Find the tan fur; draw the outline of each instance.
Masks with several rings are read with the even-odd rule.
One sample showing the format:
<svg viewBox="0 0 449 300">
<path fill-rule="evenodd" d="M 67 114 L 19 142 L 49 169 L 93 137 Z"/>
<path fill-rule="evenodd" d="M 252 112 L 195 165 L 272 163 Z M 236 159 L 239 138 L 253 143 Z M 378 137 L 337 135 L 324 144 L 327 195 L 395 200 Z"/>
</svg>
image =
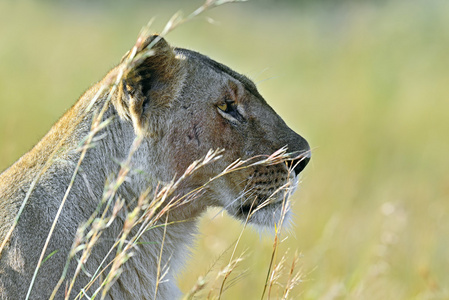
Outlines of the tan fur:
<svg viewBox="0 0 449 300">
<path fill-rule="evenodd" d="M 0 258 L 0 299 L 24 299 L 45 240 L 80 156 L 79 146 L 89 133 L 94 116 L 101 110 L 110 96 L 103 119 L 112 119 L 111 123 L 97 135 L 104 135 L 87 152 L 61 214 L 45 255 L 57 251 L 40 269 L 30 299 L 47 299 L 59 279 L 78 226 L 89 218 L 97 206 L 106 180 L 120 169 L 119 162 L 127 157 L 137 133 L 146 137 L 131 159 L 131 167 L 144 172 L 133 172 L 119 190 L 119 194 L 130 208 L 143 191 L 180 176 L 193 161 L 203 156 L 211 149 L 225 148 L 221 159 L 204 167 L 185 180 L 176 192 L 183 194 L 201 186 L 237 159 L 268 156 L 282 147 L 288 147 L 288 152 L 303 154 L 302 158 L 291 163 L 300 165 L 291 174 L 286 163 L 248 168 L 222 177 L 209 184 L 199 198 L 170 212 L 170 220 L 181 221 L 167 227 L 161 264 L 170 266 L 168 281 L 160 284 L 157 299 L 175 299 L 179 294 L 173 278 L 180 266 L 187 247 L 196 231 L 196 220 L 208 206 L 224 207 L 230 214 L 241 220 L 246 220 L 249 205 L 262 203 L 275 190 L 288 182 L 297 183 L 297 176 L 309 159 L 309 147 L 306 141 L 290 129 L 265 101 L 249 79 L 210 59 L 197 53 L 183 49 L 173 49 L 161 38 L 153 36 L 136 49 L 138 54 L 152 53 L 134 62 L 131 68 L 127 68 L 117 90 L 111 95 L 102 86 L 110 86 L 129 59 L 132 52 L 123 58 L 121 63 L 107 74 L 104 79 L 89 89 L 36 146 L 0 175 L 0 241 L 4 242 L 27 192 L 30 196 L 17 225 L 8 240 Z M 161 227 L 145 232 L 136 254 L 124 265 L 122 274 L 109 292 L 107 299 L 153 299 L 154 295 L 158 257 L 164 232 Z M 123 215 L 104 232 L 84 267 L 91 274 L 102 260 L 123 226 Z M 280 221 L 281 198 L 276 196 L 267 207 L 260 210 L 249 220 L 253 223 L 268 226 Z M 90 279 L 83 271 L 75 282 L 75 291 L 79 291 Z M 64 283 L 55 299 L 63 299 Z M 74 271 L 74 263 L 69 266 L 67 279 Z M 93 97 L 100 95 L 89 110 Z M 226 112 L 217 107 L 229 107 Z M 153 43 L 151 51 L 146 47 Z"/>
</svg>

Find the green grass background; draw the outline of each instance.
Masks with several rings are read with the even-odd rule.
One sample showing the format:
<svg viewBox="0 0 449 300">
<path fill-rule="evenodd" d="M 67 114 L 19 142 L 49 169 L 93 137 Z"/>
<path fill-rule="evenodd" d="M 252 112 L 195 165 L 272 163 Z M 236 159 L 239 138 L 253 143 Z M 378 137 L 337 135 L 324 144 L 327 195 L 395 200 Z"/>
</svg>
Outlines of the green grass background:
<svg viewBox="0 0 449 300">
<path fill-rule="evenodd" d="M 294 197 L 293 225 L 284 233 L 277 260 L 287 251 L 287 264 L 291 263 L 295 251 L 299 250 L 303 280 L 291 295 L 296 299 L 449 299 L 449 2 L 441 0 L 412 0 L 408 1 L 322 1 L 313 4 L 278 1 L 264 1 L 224 6 L 208 13 L 217 23 L 210 25 L 202 18 L 179 28 L 166 38 L 171 44 L 199 51 L 251 77 L 267 100 L 292 128 L 307 138 L 313 149 L 313 160 L 304 173 L 301 187 Z M 159 32 L 170 16 L 179 9 L 190 13 L 201 1 L 158 2 L 154 1 L 99 2 L 15 1 L 0 0 L 0 170 L 6 168 L 32 147 L 91 84 L 100 79 L 133 44 L 140 29 L 153 16 L 157 17 L 154 29 Z M 225 215 L 211 211 L 201 220 L 200 233 L 191 257 L 179 279 L 179 285 L 185 293 L 212 266 L 215 272 L 227 264 L 231 253 L 228 249 L 238 237 L 242 225 Z M 234 275 L 239 275 L 222 299 L 260 299 L 272 250 L 273 236 L 247 228 L 236 253 L 246 252 Z"/>
</svg>

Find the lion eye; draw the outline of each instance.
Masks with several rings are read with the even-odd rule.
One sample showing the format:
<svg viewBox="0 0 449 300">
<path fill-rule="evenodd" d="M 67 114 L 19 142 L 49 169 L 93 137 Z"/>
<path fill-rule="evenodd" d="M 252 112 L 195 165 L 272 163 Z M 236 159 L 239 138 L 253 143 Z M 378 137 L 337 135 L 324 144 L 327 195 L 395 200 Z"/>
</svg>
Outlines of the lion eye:
<svg viewBox="0 0 449 300">
<path fill-rule="evenodd" d="M 223 103 L 219 105 L 218 106 L 218 107 L 221 111 L 226 112 L 228 109 L 228 105 L 227 103 Z"/>
<path fill-rule="evenodd" d="M 245 121 L 242 115 L 238 111 L 236 103 L 233 101 L 228 100 L 216 105 L 219 111 L 222 116 L 228 119 L 236 120 L 240 122 L 244 122 Z"/>
<path fill-rule="evenodd" d="M 228 113 L 226 114 L 231 114 L 235 109 L 234 101 L 227 100 L 217 105 L 218 109 L 219 109 L 223 112 Z"/>
</svg>

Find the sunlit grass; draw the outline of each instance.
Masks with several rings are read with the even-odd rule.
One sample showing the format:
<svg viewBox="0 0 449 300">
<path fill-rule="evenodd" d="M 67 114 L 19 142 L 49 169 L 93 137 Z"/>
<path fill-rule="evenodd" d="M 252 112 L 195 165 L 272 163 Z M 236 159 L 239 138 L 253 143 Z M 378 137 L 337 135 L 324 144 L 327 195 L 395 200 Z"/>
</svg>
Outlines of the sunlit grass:
<svg viewBox="0 0 449 300">
<path fill-rule="evenodd" d="M 302 186 L 295 196 L 293 224 L 286 240 L 280 244 L 279 253 L 289 250 L 286 260 L 290 265 L 297 249 L 301 254 L 299 260 L 304 276 L 303 281 L 289 296 L 305 299 L 443 299 L 448 297 L 449 237 L 449 182 L 447 153 L 449 149 L 449 88 L 449 5 L 442 1 L 406 1 L 379 5 L 349 4 L 330 9 L 324 6 L 258 7 L 256 3 L 227 7 L 211 12 L 218 26 L 199 21 L 187 25 L 166 38 L 171 44 L 200 51 L 252 77 L 267 100 L 290 126 L 307 138 L 314 149 L 313 160 L 304 173 Z M 1 2 L 0 10 L 0 169 L 4 169 L 32 146 L 89 85 L 100 78 L 134 42 L 138 29 L 156 14 L 161 21 L 187 4 L 172 4 L 161 8 L 160 4 L 139 2 L 118 8 L 86 3 L 77 7 L 29 2 L 18 4 Z M 180 276 L 180 287 L 187 293 L 216 260 L 216 271 L 229 262 L 232 246 L 241 231 L 241 224 L 211 210 L 201 222 L 201 234 L 184 274 Z M 237 253 L 245 252 L 245 259 L 239 263 L 236 274 L 244 274 L 224 295 L 223 299 L 256 299 L 261 296 L 272 251 L 273 238 L 249 228 L 243 234 Z"/>
</svg>

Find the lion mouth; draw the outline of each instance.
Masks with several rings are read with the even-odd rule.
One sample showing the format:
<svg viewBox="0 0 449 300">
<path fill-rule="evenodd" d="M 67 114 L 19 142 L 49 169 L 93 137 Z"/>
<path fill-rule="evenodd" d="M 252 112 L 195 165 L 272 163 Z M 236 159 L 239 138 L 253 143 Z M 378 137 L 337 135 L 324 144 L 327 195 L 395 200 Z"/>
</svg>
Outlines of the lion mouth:
<svg viewBox="0 0 449 300">
<path fill-rule="evenodd" d="M 281 206 L 282 206 L 283 201 L 279 201 L 270 203 L 266 204 L 263 203 L 257 206 L 251 205 L 241 205 L 237 211 L 237 217 L 243 218 L 247 219 L 251 214 L 256 214 L 260 211 L 271 211 L 275 209 L 277 209 Z"/>
<path fill-rule="evenodd" d="M 258 226 L 262 228 L 272 228 L 275 226 L 280 224 L 281 220 L 286 219 L 288 220 L 289 215 L 289 207 L 285 199 L 281 201 L 272 202 L 268 203 L 263 203 L 259 206 L 246 204 L 239 206 L 233 213 L 234 217 L 246 223 Z"/>
<path fill-rule="evenodd" d="M 287 185 L 278 187 L 273 193 L 267 194 L 259 194 L 250 200 L 248 199 L 235 208 L 233 215 L 240 220 L 253 224 L 267 227 L 271 227 L 276 223 L 277 223 L 288 214 L 289 208 L 288 202 L 291 195 L 294 191 L 296 189 L 297 181 L 293 180 Z"/>
<path fill-rule="evenodd" d="M 299 174 L 309 161 L 304 159 L 304 163 L 300 164 L 302 161 L 298 160 L 294 165 L 292 162 L 285 164 L 278 164 L 260 167 L 255 168 L 251 175 L 248 177 L 248 181 L 244 190 L 246 190 L 246 197 L 241 197 L 239 205 L 233 207 L 230 211 L 236 218 L 249 223 L 266 227 L 271 227 L 285 217 L 288 213 L 290 207 L 289 202 L 289 198 L 295 191 L 299 183 Z"/>
<path fill-rule="evenodd" d="M 240 202 L 238 206 L 234 208 L 232 215 L 241 220 L 248 223 L 261 226 L 267 228 L 271 228 L 289 215 L 289 209 L 290 207 L 289 200 L 291 196 L 295 191 L 299 184 L 299 178 L 293 172 L 287 175 L 287 174 L 279 172 L 280 175 L 277 181 L 270 177 L 271 184 L 268 183 L 268 178 L 261 179 L 259 175 L 256 179 L 254 176 L 250 177 L 250 189 L 254 193 Z M 256 182 L 262 184 L 257 185 Z M 269 173 L 271 174 L 271 169 Z"/>
</svg>

